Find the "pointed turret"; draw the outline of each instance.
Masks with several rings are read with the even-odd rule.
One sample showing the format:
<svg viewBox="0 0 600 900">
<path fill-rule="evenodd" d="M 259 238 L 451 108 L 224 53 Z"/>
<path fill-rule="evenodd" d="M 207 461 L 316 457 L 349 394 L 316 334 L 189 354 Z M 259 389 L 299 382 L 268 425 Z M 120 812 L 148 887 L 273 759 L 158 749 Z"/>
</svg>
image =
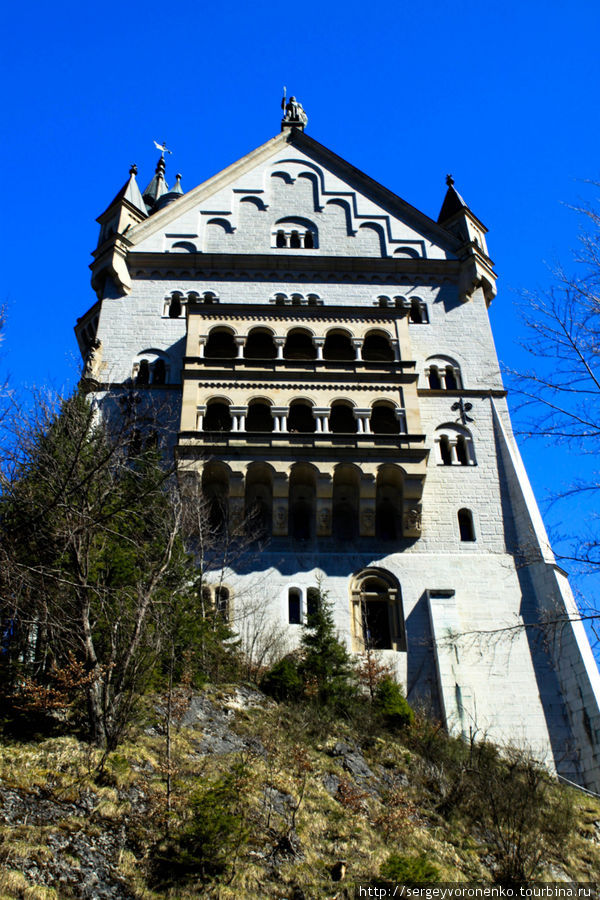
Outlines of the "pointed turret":
<svg viewBox="0 0 600 900">
<path fill-rule="evenodd" d="M 176 174 L 176 183 L 169 191 L 161 196 L 154 206 L 152 212 L 155 212 L 163 208 L 181 197 L 184 193 L 181 184 L 181 174 Z"/>
<path fill-rule="evenodd" d="M 488 305 L 496 294 L 495 282 L 496 276 L 493 270 L 493 264 L 488 255 L 486 239 L 487 228 L 474 214 L 456 188 L 453 176 L 448 174 L 446 178 L 447 191 L 438 218 L 438 223 L 457 236 L 463 242 L 459 254 L 462 263 L 461 288 L 461 297 L 464 301 L 470 298 L 477 287 L 482 286 Z"/>
<path fill-rule="evenodd" d="M 136 165 L 132 164 L 129 171 L 129 179 L 113 199 L 103 214 L 98 218 L 98 222 L 110 210 L 115 206 L 122 201 L 126 201 L 146 216 L 146 209 L 136 179 L 138 170 Z"/>
<path fill-rule="evenodd" d="M 92 266 L 92 285 L 99 295 L 103 288 L 108 273 L 114 281 L 121 286 L 130 284 L 128 272 L 123 261 L 125 251 L 123 243 L 126 232 L 133 226 L 147 218 L 148 214 L 136 180 L 137 167 L 134 163 L 130 168 L 128 180 L 97 220 L 101 227 L 98 244 L 94 256 L 95 260 Z"/>
<path fill-rule="evenodd" d="M 448 187 L 438 218 L 438 223 L 443 224 L 458 212 L 469 208 L 462 197 L 454 187 L 455 180 L 450 173 L 446 177 L 446 183 Z"/>
<path fill-rule="evenodd" d="M 153 210 L 161 197 L 168 192 L 168 186 L 165 179 L 165 170 L 166 168 L 163 150 L 157 164 L 154 176 L 146 188 L 143 194 L 143 198 L 149 213 Z"/>
</svg>

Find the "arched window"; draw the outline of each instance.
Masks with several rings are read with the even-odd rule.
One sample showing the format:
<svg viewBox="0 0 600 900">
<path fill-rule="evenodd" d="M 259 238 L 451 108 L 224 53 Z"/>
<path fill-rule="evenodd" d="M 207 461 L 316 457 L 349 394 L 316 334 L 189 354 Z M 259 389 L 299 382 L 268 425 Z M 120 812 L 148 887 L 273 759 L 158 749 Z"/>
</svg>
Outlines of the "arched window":
<svg viewBox="0 0 600 900">
<path fill-rule="evenodd" d="M 442 388 L 441 380 L 439 374 L 438 368 L 435 364 L 429 367 L 429 373 L 428 377 L 429 385 L 430 389 L 438 390 Z"/>
<path fill-rule="evenodd" d="M 229 406 L 226 402 L 215 400 L 208 403 L 206 413 L 204 417 L 203 428 L 205 432 L 227 432 L 232 430 L 232 419 Z"/>
<path fill-rule="evenodd" d="M 394 465 L 384 465 L 378 470 L 376 485 L 376 519 L 375 523 L 376 537 L 383 541 L 397 541 L 402 535 L 403 483 L 402 471 Z"/>
<path fill-rule="evenodd" d="M 289 495 L 290 535 L 294 540 L 303 541 L 311 540 L 314 536 L 315 530 L 316 490 L 316 473 L 311 465 L 299 463 L 292 468 L 290 478 Z"/>
<path fill-rule="evenodd" d="M 355 359 L 356 355 L 351 343 L 350 336 L 342 331 L 329 331 L 326 336 L 323 351 L 323 357 L 327 360 L 333 360 L 350 361 Z"/>
<path fill-rule="evenodd" d="M 297 400 L 290 403 L 288 418 L 288 431 L 292 432 L 307 433 L 313 433 L 316 429 L 316 423 L 312 411 L 312 405 L 307 401 Z"/>
<path fill-rule="evenodd" d="M 229 506 L 229 470 L 227 466 L 218 462 L 212 462 L 205 466 L 202 473 L 202 496 L 206 504 L 207 516 L 209 531 L 216 535 L 222 533 L 226 528 L 228 520 Z"/>
<path fill-rule="evenodd" d="M 214 590 L 214 603 L 215 611 L 224 621 L 229 621 L 230 613 L 230 594 L 229 589 L 223 586 L 217 586 Z"/>
<path fill-rule="evenodd" d="M 394 355 L 388 336 L 381 334 L 372 332 L 365 337 L 362 349 L 362 358 L 364 361 L 387 362 L 394 360 Z"/>
<path fill-rule="evenodd" d="M 468 508 L 463 508 L 458 511 L 458 521 L 460 537 L 461 542 L 474 542 L 476 538 L 474 528 L 472 512 Z"/>
<path fill-rule="evenodd" d="M 302 615 L 301 592 L 299 588 L 292 587 L 288 591 L 288 620 L 289 624 L 298 625 L 302 624 Z"/>
<path fill-rule="evenodd" d="M 272 333 L 264 329 L 258 328 L 254 328 L 249 333 L 245 343 L 244 352 L 245 359 L 272 359 L 276 357 L 276 348 L 274 342 Z"/>
<path fill-rule="evenodd" d="M 449 357 L 438 355 L 427 358 L 425 366 L 425 374 L 428 380 L 429 388 L 437 390 L 459 390 L 462 386 L 462 381 L 460 368 L 457 362 Z"/>
<path fill-rule="evenodd" d="M 329 430 L 334 433 L 357 433 L 357 422 L 354 416 L 353 409 L 350 404 L 344 401 L 336 401 L 332 404 L 329 422 Z"/>
<path fill-rule="evenodd" d="M 156 385 L 164 385 L 166 382 L 166 365 L 164 359 L 158 358 L 153 366 L 152 383 Z"/>
<path fill-rule="evenodd" d="M 413 324 L 427 324 L 429 321 L 427 307 L 423 301 L 417 298 L 411 298 L 410 302 L 409 317 L 409 322 Z"/>
<path fill-rule="evenodd" d="M 272 524 L 273 476 L 273 471 L 267 463 L 257 462 L 251 464 L 247 471 L 245 483 L 245 507 L 247 532 L 251 538 L 260 540 L 271 534 Z"/>
<path fill-rule="evenodd" d="M 318 231 L 316 225 L 309 220 L 301 217 L 286 217 L 275 223 L 275 227 L 272 233 L 272 246 L 279 249 L 315 249 L 318 245 Z"/>
<path fill-rule="evenodd" d="M 332 532 L 334 539 L 345 542 L 352 541 L 358 536 L 359 488 L 360 483 L 358 470 L 353 465 L 338 465 L 334 473 L 332 503 Z"/>
<path fill-rule="evenodd" d="M 455 369 L 449 364 L 446 368 L 445 372 L 446 390 L 457 390 L 459 386 L 457 381 Z"/>
<path fill-rule="evenodd" d="M 271 407 L 267 402 L 259 400 L 254 400 L 250 402 L 246 419 L 246 432 L 272 432 L 274 427 L 274 422 L 271 413 Z"/>
<path fill-rule="evenodd" d="M 308 361 L 316 358 L 316 350 L 309 332 L 302 329 L 294 329 L 288 333 L 284 347 L 283 354 L 284 358 L 292 360 L 301 360 Z"/>
<path fill-rule="evenodd" d="M 150 381 L 150 366 L 148 360 L 142 359 L 139 364 L 139 366 L 136 378 L 136 385 L 148 385 Z"/>
<path fill-rule="evenodd" d="M 369 649 L 406 651 L 406 642 L 404 620 L 400 587 L 396 578 L 385 570 L 374 568 L 364 570 L 351 580 L 352 627 L 355 650 L 364 651 Z"/>
<path fill-rule="evenodd" d="M 168 313 L 170 318 L 177 318 L 181 316 L 182 310 L 182 299 L 180 294 L 176 293 L 172 295 L 171 300 L 169 306 Z"/>
<path fill-rule="evenodd" d="M 232 332 L 228 330 L 218 328 L 211 331 L 208 338 L 205 349 L 205 357 L 210 358 L 233 358 L 237 357 L 237 350 Z"/>
<path fill-rule="evenodd" d="M 443 434 L 440 438 L 439 443 L 439 447 L 440 451 L 441 461 L 443 465 L 452 465 L 452 456 L 451 452 L 449 439 L 447 435 Z"/>
<path fill-rule="evenodd" d="M 396 407 L 384 401 L 382 402 L 376 402 L 373 406 L 370 421 L 371 431 L 375 434 L 396 434 L 400 433 L 400 422 L 396 413 Z"/>
<path fill-rule="evenodd" d="M 475 451 L 471 434 L 465 427 L 453 423 L 449 423 L 438 427 L 436 431 L 435 440 L 437 451 L 437 465 L 456 466 L 469 466 L 476 465 Z"/>
</svg>

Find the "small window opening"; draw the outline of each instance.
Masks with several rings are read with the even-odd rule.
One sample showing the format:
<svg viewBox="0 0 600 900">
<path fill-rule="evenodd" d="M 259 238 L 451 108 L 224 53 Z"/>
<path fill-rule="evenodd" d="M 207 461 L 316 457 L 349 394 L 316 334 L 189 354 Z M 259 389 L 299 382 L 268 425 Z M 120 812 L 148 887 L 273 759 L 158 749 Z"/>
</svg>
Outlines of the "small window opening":
<svg viewBox="0 0 600 900">
<path fill-rule="evenodd" d="M 278 230 L 276 236 L 276 248 L 286 248 L 286 238 L 285 234 L 283 230 Z"/>
<path fill-rule="evenodd" d="M 461 465 L 469 465 L 469 454 L 466 440 L 463 435 L 459 435 L 456 442 L 457 456 L 458 460 Z"/>
<path fill-rule="evenodd" d="M 443 465 L 452 465 L 452 457 L 449 439 L 446 435 L 442 435 L 439 443 L 440 449 L 440 453 Z"/>
<path fill-rule="evenodd" d="M 429 372 L 429 388 L 437 390 L 441 389 L 441 381 L 438 370 L 437 366 L 431 366 Z"/>
<path fill-rule="evenodd" d="M 295 249 L 301 248 L 301 242 L 300 237 L 297 231 L 292 231 L 290 238 L 290 248 Z"/>
<path fill-rule="evenodd" d="M 291 510 L 291 532 L 294 539 L 301 541 L 310 540 L 312 535 L 313 507 L 308 501 L 300 499 L 293 504 Z"/>
<path fill-rule="evenodd" d="M 217 330 L 211 332 L 207 341 L 205 351 L 205 357 L 212 358 L 233 358 L 237 357 L 237 350 L 233 335 L 227 331 Z"/>
<path fill-rule="evenodd" d="M 458 511 L 458 522 L 461 542 L 475 542 L 475 535 L 472 514 L 469 509 L 463 508 Z"/>
<path fill-rule="evenodd" d="M 214 594 L 215 602 L 215 612 L 226 621 L 229 619 L 229 598 L 230 600 L 229 590 L 224 587 L 220 586 L 215 588 Z"/>
<path fill-rule="evenodd" d="M 289 410 L 288 421 L 288 428 L 290 432 L 309 433 L 315 432 L 316 428 L 316 423 L 312 411 L 312 407 L 307 403 L 302 401 L 292 402 Z"/>
<path fill-rule="evenodd" d="M 343 403 L 336 403 L 331 408 L 329 427 L 330 431 L 334 433 L 357 433 L 357 422 L 355 418 L 351 407 Z"/>
<path fill-rule="evenodd" d="M 386 405 L 378 404 L 373 407 L 371 417 L 371 431 L 376 434 L 398 434 L 400 431 L 400 424 L 395 413 L 395 409 Z"/>
<path fill-rule="evenodd" d="M 313 236 L 311 232 L 307 230 L 304 237 L 304 245 L 305 249 L 314 249 L 314 241 Z"/>
<path fill-rule="evenodd" d="M 412 298 L 410 302 L 411 303 L 409 313 L 409 321 L 413 324 L 426 324 L 428 320 L 426 305 L 416 298 Z"/>
<path fill-rule="evenodd" d="M 251 432 L 272 432 L 274 427 L 273 419 L 270 407 L 267 403 L 259 402 L 254 402 L 249 405 L 246 421 L 246 431 Z"/>
<path fill-rule="evenodd" d="M 155 363 L 153 368 L 153 372 L 152 383 L 156 385 L 164 385 L 166 382 L 166 365 L 164 359 L 158 359 Z"/>
<path fill-rule="evenodd" d="M 458 385 L 456 375 L 453 367 L 449 365 L 446 368 L 446 375 L 445 379 L 446 383 L 446 390 L 458 390 Z"/>
<path fill-rule="evenodd" d="M 142 359 L 139 364 L 139 367 L 136 379 L 136 383 L 139 385 L 148 385 L 150 381 L 150 368 L 148 360 Z"/>
<path fill-rule="evenodd" d="M 388 339 L 382 335 L 373 334 L 367 335 L 364 341 L 362 351 L 362 357 L 364 361 L 390 362 L 394 360 L 394 354 Z"/>
<path fill-rule="evenodd" d="M 290 588 L 288 592 L 288 620 L 289 624 L 297 625 L 301 624 L 301 591 L 297 588 Z"/>
<path fill-rule="evenodd" d="M 182 311 L 182 307 L 181 298 L 176 295 L 171 298 L 169 309 L 169 318 L 176 318 L 180 317 Z"/>
<path fill-rule="evenodd" d="M 232 425 L 231 413 L 227 404 L 222 402 L 215 402 L 208 405 L 206 414 L 204 418 L 204 431 L 208 432 L 213 431 L 220 432 L 231 431 Z"/>
</svg>

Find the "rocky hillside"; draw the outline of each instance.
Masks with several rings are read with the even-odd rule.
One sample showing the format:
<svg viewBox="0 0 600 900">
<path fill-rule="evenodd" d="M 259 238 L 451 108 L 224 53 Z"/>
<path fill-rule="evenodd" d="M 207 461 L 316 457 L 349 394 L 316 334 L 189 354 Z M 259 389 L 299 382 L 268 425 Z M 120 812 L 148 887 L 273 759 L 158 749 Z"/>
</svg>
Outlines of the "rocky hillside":
<svg viewBox="0 0 600 900">
<path fill-rule="evenodd" d="M 519 870 L 532 880 L 595 880 L 600 874 L 600 803 L 584 794 L 561 787 L 513 749 L 501 758 L 493 747 L 449 740 L 440 728 L 418 717 L 415 725 L 395 732 L 367 712 L 355 722 L 325 717 L 311 704 L 277 704 L 252 688 L 239 685 L 172 697 L 169 717 L 164 701 L 148 702 L 141 721 L 126 743 L 106 756 L 70 735 L 2 744 L 0 762 L 0 898 L 113 900 L 205 897 L 234 898 L 351 898 L 356 884 L 384 876 L 409 882 L 510 880 Z"/>
</svg>

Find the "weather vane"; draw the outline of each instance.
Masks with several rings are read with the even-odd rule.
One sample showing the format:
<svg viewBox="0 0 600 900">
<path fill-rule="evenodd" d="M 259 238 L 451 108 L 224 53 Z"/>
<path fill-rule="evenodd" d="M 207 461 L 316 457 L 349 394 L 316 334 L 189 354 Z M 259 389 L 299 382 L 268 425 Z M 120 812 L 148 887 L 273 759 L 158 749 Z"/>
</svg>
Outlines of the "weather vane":
<svg viewBox="0 0 600 900">
<path fill-rule="evenodd" d="M 153 143 L 154 142 L 155 147 L 161 151 L 163 158 L 165 153 L 171 154 L 172 156 L 172 150 L 168 149 L 165 142 L 164 141 L 162 145 L 157 142 L 154 139 Z"/>
</svg>

